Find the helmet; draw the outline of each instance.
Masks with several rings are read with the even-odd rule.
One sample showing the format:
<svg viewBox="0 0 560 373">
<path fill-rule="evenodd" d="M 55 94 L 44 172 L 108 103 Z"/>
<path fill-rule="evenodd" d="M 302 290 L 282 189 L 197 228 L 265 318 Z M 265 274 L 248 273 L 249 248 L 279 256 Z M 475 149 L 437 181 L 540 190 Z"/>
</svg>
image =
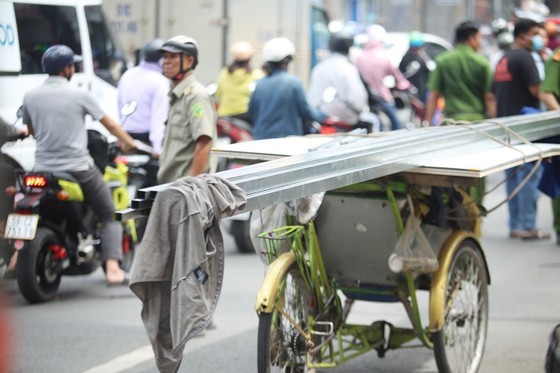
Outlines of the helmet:
<svg viewBox="0 0 560 373">
<path fill-rule="evenodd" d="M 46 73 L 51 74 L 51 75 L 60 73 L 64 68 L 76 62 L 82 62 L 82 57 L 75 55 L 71 48 L 65 45 L 55 45 L 48 48 L 43 55 L 41 60 L 43 69 Z"/>
<path fill-rule="evenodd" d="M 386 34 L 386 30 L 383 26 L 375 24 L 367 28 L 367 33 L 370 41 L 374 41 L 383 42 L 385 38 Z"/>
<path fill-rule="evenodd" d="M 502 33 L 505 32 L 509 31 L 508 24 L 508 23 L 504 18 L 500 18 L 493 20 L 491 23 L 491 29 L 494 36 L 497 36 Z"/>
<path fill-rule="evenodd" d="M 424 35 L 421 33 L 417 31 L 413 31 L 409 33 L 409 46 L 412 48 L 419 48 L 425 45 Z"/>
<path fill-rule="evenodd" d="M 263 47 L 263 57 L 265 62 L 279 62 L 283 60 L 287 57 L 295 55 L 295 47 L 289 39 L 282 37 L 270 39 L 266 42 Z"/>
<path fill-rule="evenodd" d="M 340 53 L 344 55 L 348 55 L 350 47 L 353 45 L 353 37 L 351 34 L 344 32 L 338 32 L 333 34 L 332 34 L 329 40 L 329 49 L 333 52 Z"/>
<path fill-rule="evenodd" d="M 198 44 L 195 39 L 182 35 L 177 35 L 164 42 L 162 46 L 157 50 L 161 53 L 165 52 L 186 54 L 194 57 L 194 62 L 192 68 L 194 69 L 198 63 Z"/>
<path fill-rule="evenodd" d="M 514 41 L 513 33 L 509 32 L 502 32 L 496 37 L 496 41 L 498 46 L 500 50 L 506 50 L 510 48 Z"/>
<path fill-rule="evenodd" d="M 254 53 L 254 49 L 250 43 L 245 41 L 241 41 L 233 44 L 230 48 L 230 53 L 232 60 L 237 61 L 248 61 L 253 57 Z"/>
<path fill-rule="evenodd" d="M 161 57 L 161 52 L 159 51 L 165 42 L 161 39 L 154 39 L 149 41 L 143 46 L 141 51 L 142 55 L 142 59 L 148 62 L 158 62 Z"/>
</svg>

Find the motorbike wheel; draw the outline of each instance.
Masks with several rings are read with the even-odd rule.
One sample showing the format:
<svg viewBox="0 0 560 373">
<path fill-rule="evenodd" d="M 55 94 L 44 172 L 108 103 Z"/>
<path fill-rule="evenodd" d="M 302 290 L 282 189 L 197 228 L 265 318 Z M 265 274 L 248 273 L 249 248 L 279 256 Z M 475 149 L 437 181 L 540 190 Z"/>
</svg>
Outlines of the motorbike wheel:
<svg viewBox="0 0 560 373">
<path fill-rule="evenodd" d="M 233 236 L 237 246 L 239 252 L 244 253 L 254 253 L 255 251 L 254 246 L 251 239 L 250 230 L 250 220 L 233 220 L 231 223 L 230 231 Z"/>
<path fill-rule="evenodd" d="M 58 238 L 53 231 L 47 228 L 39 227 L 34 240 L 29 243 L 29 245 L 19 252 L 16 271 L 18 286 L 23 296 L 31 303 L 38 303 L 51 300 L 56 294 L 61 281 L 61 273 L 57 272 L 58 261 L 54 257 L 54 253 L 50 250 L 50 246 L 60 244 Z"/>
<path fill-rule="evenodd" d="M 476 372 L 481 361 L 485 345 L 488 317 L 488 285 L 487 270 L 478 246 L 473 240 L 465 240 L 459 246 L 453 256 L 447 277 L 444 307 L 444 324 L 442 329 L 432 335 L 435 358 L 439 372 Z"/>
</svg>

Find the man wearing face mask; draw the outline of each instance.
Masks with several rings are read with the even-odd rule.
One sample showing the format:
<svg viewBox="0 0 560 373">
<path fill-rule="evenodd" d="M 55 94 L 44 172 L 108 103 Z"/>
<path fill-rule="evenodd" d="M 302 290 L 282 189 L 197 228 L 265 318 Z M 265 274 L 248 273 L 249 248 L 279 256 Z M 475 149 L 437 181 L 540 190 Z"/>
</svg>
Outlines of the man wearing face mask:
<svg viewBox="0 0 560 373">
<path fill-rule="evenodd" d="M 515 23 L 514 34 L 514 42 L 511 49 L 498 62 L 494 77 L 492 89 L 497 99 L 497 116 L 501 117 L 521 114 L 525 106 L 536 109 L 540 108 L 540 78 L 536 64 L 531 52 L 542 47 L 542 40 L 539 34 L 539 23 L 529 19 L 520 19 Z M 526 163 L 522 165 L 506 170 L 507 181 L 506 188 L 509 195 L 523 182 L 527 182 L 514 197 L 508 202 L 510 237 L 526 239 L 548 239 L 551 235 L 535 228 L 536 224 L 537 201 L 539 195 L 538 186 L 542 172 L 541 167 L 534 171 L 534 163 Z"/>
</svg>

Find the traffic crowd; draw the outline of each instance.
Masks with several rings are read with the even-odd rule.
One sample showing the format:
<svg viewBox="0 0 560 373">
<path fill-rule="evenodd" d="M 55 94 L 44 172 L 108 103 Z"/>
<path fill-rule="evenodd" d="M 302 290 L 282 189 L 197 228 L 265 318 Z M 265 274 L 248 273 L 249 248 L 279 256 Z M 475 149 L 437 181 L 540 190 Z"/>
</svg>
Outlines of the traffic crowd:
<svg viewBox="0 0 560 373">
<path fill-rule="evenodd" d="M 231 63 L 218 74 L 216 92 L 213 98 L 196 78 L 194 72 L 198 64 L 198 43 L 190 37 L 179 35 L 167 40 L 153 40 L 144 45 L 142 62 L 125 73 L 119 83 L 119 106 L 138 101 L 138 110 L 127 116 L 124 128 L 106 114 L 89 94 L 69 86 L 77 59 L 70 47 L 57 45 L 48 49 L 43 56 L 43 67 L 50 76 L 45 83 L 25 96 L 23 119 L 37 140 L 37 159 L 42 170 L 70 172 L 85 185 L 86 198 L 97 201 L 97 215 L 111 217 L 114 211 L 110 194 L 88 153 L 85 133 L 84 112 L 97 119 L 132 151 L 142 142 L 152 145 L 152 162 L 146 167 L 151 185 L 172 182 L 184 176 L 194 176 L 214 171 L 210 151 L 217 138 L 216 122 L 219 114 L 251 122 L 254 139 L 264 139 L 306 134 L 312 130 L 307 123 L 332 121 L 348 123 L 353 128 L 380 129 L 379 114 L 383 113 L 389 118 L 391 130 L 400 130 L 407 124 L 400 121 L 392 88 L 411 91 L 426 107 L 419 122 L 423 125 L 469 124 L 491 118 L 560 109 L 560 50 L 558 38 L 558 26 L 521 18 L 514 21 L 511 43 L 505 43 L 497 55 L 489 59 L 479 53 L 483 44 L 479 23 L 472 21 L 461 22 L 455 30 L 455 48 L 432 59 L 426 54 L 423 35 L 417 31 L 409 34 L 409 49 L 397 68 L 389 58 L 384 48 L 385 29 L 377 24 L 367 28 L 368 41 L 358 55 L 351 56 L 354 35 L 342 31 L 332 34 L 329 43 L 330 55 L 313 68 L 307 93 L 300 78 L 289 73 L 289 66 L 295 54 L 294 44 L 286 38 L 273 38 L 264 44 L 262 52 L 265 63 L 260 69 L 251 66 L 254 49 L 249 43 L 241 41 L 231 45 Z M 525 184 L 509 202 L 509 237 L 524 239 L 550 239 L 550 234 L 536 228 L 536 209 L 542 170 L 534 170 L 536 164 L 529 163 L 507 170 L 507 192 L 512 193 L 519 185 Z M 118 266 L 121 248 L 111 244 L 120 242 L 115 225 L 107 218 L 102 220 L 106 237 L 103 249 L 108 283 L 126 283 L 125 275 Z M 560 233 L 560 198 L 553 198 L 554 229 Z M 54 125 L 61 119 L 75 127 L 52 136 Z M 334 87 L 334 96 L 326 100 L 324 91 Z M 394 87 L 386 86 L 387 75 L 394 79 Z M 51 101 L 64 96 L 64 105 Z M 7 272 L 13 271 L 15 264 L 11 262 Z"/>
</svg>

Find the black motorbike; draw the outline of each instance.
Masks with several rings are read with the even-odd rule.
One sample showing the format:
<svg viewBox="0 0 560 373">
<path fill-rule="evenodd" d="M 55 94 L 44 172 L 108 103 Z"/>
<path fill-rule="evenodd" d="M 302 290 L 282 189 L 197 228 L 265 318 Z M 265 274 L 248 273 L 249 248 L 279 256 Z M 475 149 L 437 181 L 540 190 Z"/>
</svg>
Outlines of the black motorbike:
<svg viewBox="0 0 560 373">
<path fill-rule="evenodd" d="M 5 237 L 10 240 L 11 248 L 18 251 L 16 271 L 17 282 L 22 295 L 31 303 L 44 302 L 54 298 L 60 285 L 62 275 L 84 275 L 94 272 L 101 264 L 101 228 L 92 207 L 84 202 L 84 196 L 79 183 L 69 173 L 35 172 L 21 172 L 16 176 L 14 213 L 9 215 L 6 224 Z M 111 190 L 117 211 L 129 206 L 129 197 L 127 189 L 127 166 L 118 161 L 119 147 L 108 143 L 97 131 L 88 131 L 90 151 L 97 165 L 104 172 L 104 179 Z M 129 270 L 133 260 L 135 244 L 137 239 L 133 221 L 122 224 L 123 234 L 123 260 L 120 266 L 125 270 Z"/>
</svg>

